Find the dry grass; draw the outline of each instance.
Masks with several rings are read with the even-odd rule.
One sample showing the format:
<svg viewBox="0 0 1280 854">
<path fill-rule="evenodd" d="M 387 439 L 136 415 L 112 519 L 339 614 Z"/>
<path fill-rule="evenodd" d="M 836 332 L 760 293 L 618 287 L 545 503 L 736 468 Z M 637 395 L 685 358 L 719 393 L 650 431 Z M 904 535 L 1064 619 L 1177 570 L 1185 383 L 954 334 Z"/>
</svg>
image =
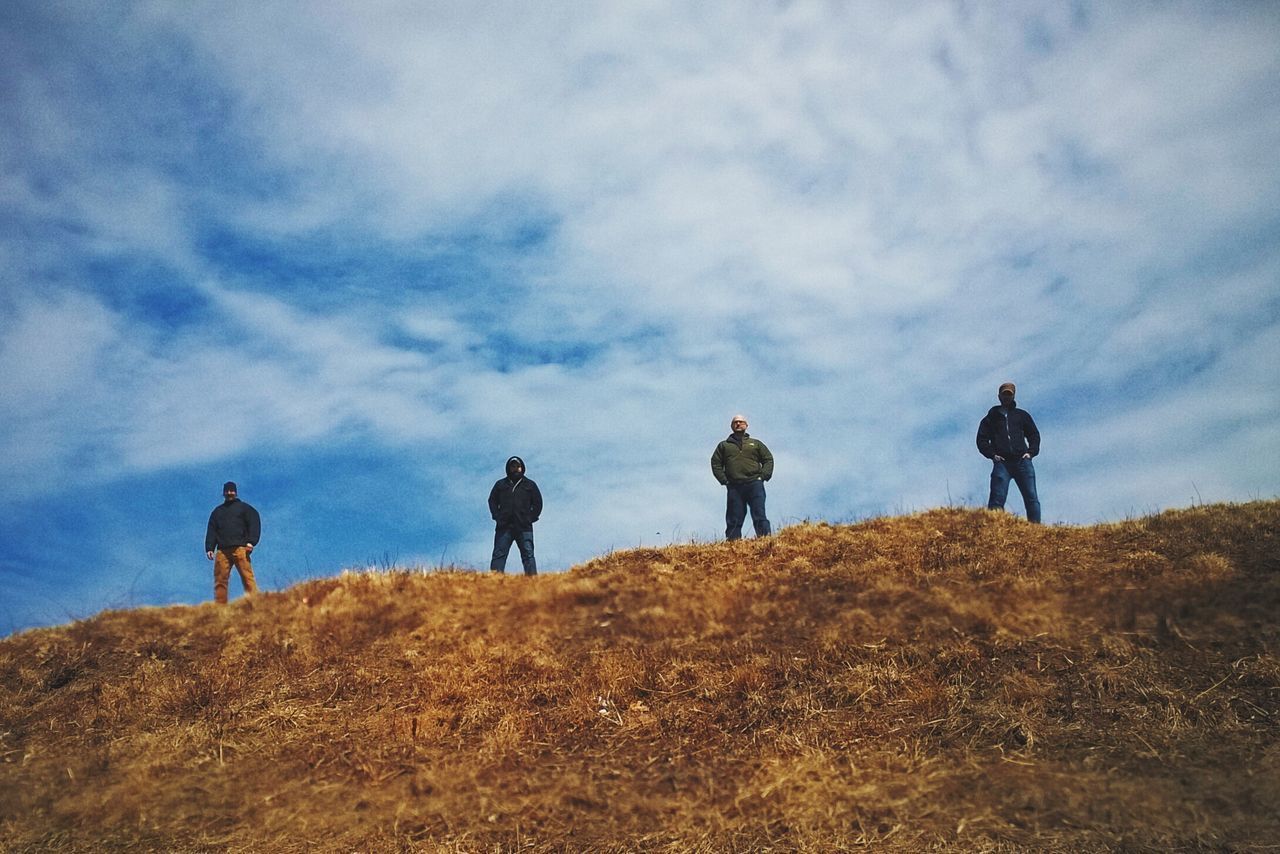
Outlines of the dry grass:
<svg viewBox="0 0 1280 854">
<path fill-rule="evenodd" d="M 456 572 L 347 574 L 233 604 L 110 612 L 67 627 L 26 632 L 0 641 L 0 844 L 8 851 L 634 851 L 832 851 L 871 846 L 903 850 L 1261 850 L 1280 846 L 1279 501 L 1172 512 L 1121 524 L 1084 528 L 1035 527 L 1003 514 L 949 509 L 849 526 L 800 525 L 767 540 L 629 551 L 535 580 Z"/>
</svg>

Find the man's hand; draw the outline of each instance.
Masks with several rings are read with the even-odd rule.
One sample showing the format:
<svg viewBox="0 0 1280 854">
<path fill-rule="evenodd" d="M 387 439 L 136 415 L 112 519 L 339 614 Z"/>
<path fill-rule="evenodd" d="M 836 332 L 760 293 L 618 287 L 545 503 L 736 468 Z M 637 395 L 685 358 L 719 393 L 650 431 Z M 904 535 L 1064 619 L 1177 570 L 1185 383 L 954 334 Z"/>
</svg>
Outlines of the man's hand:
<svg viewBox="0 0 1280 854">
<path fill-rule="evenodd" d="M 214 552 L 212 551 L 207 551 L 206 554 L 207 559 L 212 560 L 214 559 Z"/>
<path fill-rule="evenodd" d="M 253 544 L 246 544 L 245 548 L 246 548 L 247 553 L 252 553 L 255 547 Z"/>
</svg>

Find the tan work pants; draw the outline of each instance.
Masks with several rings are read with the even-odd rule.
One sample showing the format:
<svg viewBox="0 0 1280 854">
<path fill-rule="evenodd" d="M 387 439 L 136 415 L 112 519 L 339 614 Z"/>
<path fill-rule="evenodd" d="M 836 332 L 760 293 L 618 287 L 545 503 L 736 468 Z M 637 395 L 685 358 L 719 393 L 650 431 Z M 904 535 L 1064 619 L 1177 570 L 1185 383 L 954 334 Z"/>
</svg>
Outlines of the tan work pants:
<svg viewBox="0 0 1280 854">
<path fill-rule="evenodd" d="M 258 592 L 250 559 L 250 553 L 245 546 L 233 548 L 229 553 L 220 549 L 216 552 L 214 562 L 214 584 L 215 602 L 225 604 L 228 600 L 228 588 L 231 566 L 235 566 L 241 578 L 245 594 L 249 595 Z"/>
</svg>

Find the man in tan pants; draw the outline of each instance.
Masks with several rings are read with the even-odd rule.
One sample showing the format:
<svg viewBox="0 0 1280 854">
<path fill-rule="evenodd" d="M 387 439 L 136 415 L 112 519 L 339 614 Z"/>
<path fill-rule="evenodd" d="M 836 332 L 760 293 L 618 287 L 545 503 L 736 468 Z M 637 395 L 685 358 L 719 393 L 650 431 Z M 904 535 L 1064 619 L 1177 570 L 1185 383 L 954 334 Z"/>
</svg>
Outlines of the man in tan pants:
<svg viewBox="0 0 1280 854">
<path fill-rule="evenodd" d="M 223 488 L 224 503 L 213 510 L 210 516 L 205 541 L 207 559 L 214 560 L 214 585 L 215 601 L 224 605 L 227 601 L 231 566 L 235 566 L 240 576 L 245 594 L 249 595 L 258 592 L 250 557 L 260 538 L 260 516 L 254 507 L 238 499 L 237 484 L 228 481 Z"/>
</svg>

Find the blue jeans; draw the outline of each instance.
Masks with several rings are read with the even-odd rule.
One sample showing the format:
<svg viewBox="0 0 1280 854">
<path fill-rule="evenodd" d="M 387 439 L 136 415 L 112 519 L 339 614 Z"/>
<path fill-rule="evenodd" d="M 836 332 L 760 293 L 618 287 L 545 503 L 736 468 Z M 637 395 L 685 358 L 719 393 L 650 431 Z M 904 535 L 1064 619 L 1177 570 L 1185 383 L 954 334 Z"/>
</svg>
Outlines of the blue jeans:
<svg viewBox="0 0 1280 854">
<path fill-rule="evenodd" d="M 1015 460 L 993 461 L 988 509 L 1004 509 L 1010 479 L 1016 483 L 1023 498 L 1028 520 L 1034 523 L 1041 523 L 1041 508 L 1037 494 L 1034 468 L 1031 459 L 1019 459 Z"/>
<path fill-rule="evenodd" d="M 533 530 L 515 530 L 508 528 L 500 528 L 495 531 L 494 547 L 489 570 L 497 572 L 505 572 L 505 566 L 508 554 L 513 542 L 518 546 L 525 575 L 537 575 L 534 551 Z"/>
<path fill-rule="evenodd" d="M 755 480 L 742 483 L 728 483 L 727 488 L 726 525 L 726 540 L 740 540 L 747 508 L 749 507 L 756 536 L 768 536 L 771 532 L 770 524 L 765 514 L 766 493 L 763 481 Z"/>
</svg>

